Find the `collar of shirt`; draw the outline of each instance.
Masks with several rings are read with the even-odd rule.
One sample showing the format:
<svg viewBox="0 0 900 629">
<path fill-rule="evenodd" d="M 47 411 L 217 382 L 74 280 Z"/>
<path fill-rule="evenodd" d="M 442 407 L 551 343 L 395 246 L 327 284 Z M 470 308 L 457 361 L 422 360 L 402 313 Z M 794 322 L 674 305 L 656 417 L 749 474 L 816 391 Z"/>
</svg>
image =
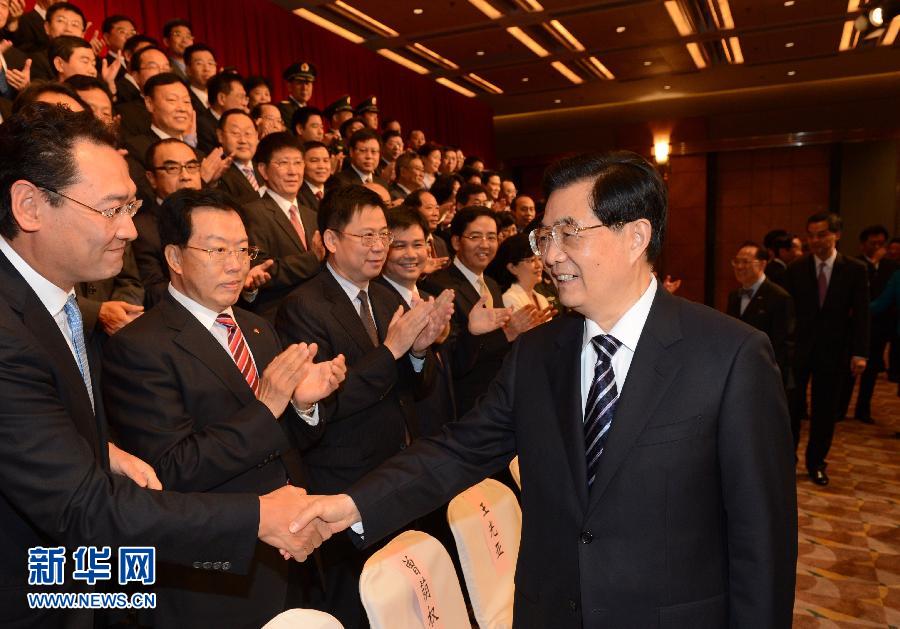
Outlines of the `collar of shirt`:
<svg viewBox="0 0 900 629">
<path fill-rule="evenodd" d="M 302 103 L 296 100 L 293 96 L 288 96 L 289 100 L 293 102 L 293 103 L 297 105 L 297 107 L 302 108 L 307 106 L 306 103 Z"/>
<path fill-rule="evenodd" d="M 816 274 L 818 272 L 824 261 L 826 273 L 830 274 L 837 256 L 837 251 L 838 250 L 834 249 L 828 259 L 824 260 L 819 259 L 817 256 L 813 255 L 815 263 Z"/>
<path fill-rule="evenodd" d="M 168 289 L 173 298 L 188 310 L 201 324 L 207 330 L 212 331 L 217 318 L 220 313 L 209 309 L 182 293 L 170 283 Z M 228 314 L 233 317 L 234 316 L 232 308 L 228 307 L 223 312 Z"/>
<path fill-rule="evenodd" d="M 290 200 L 277 193 L 270 189 L 267 189 L 267 193 L 283 212 L 290 221 L 290 207 L 293 205 L 298 207 L 298 220 L 300 220 L 299 213 L 299 206 L 297 205 L 296 198 Z"/>
<path fill-rule="evenodd" d="M 142 92 L 141 88 L 140 87 L 134 78 L 130 73 L 126 73 L 124 76 L 125 80 L 129 82 L 140 92 Z"/>
<path fill-rule="evenodd" d="M 412 191 L 403 186 L 398 180 L 395 184 L 403 193 L 407 195 L 411 194 Z"/>
<path fill-rule="evenodd" d="M 329 262 L 325 263 L 327 268 L 347 295 L 358 311 L 357 301 L 357 297 L 360 290 L 364 290 L 368 291 L 369 287 L 368 282 L 362 288 L 339 274 Z"/>
<path fill-rule="evenodd" d="M 381 275 L 391 286 L 397 290 L 408 306 L 412 306 L 413 299 L 419 299 L 419 294 L 417 288 L 410 289 L 398 283 L 385 275 Z"/>
<path fill-rule="evenodd" d="M 363 172 L 358 169 L 351 163 L 350 166 L 363 181 L 367 179 L 373 179 L 373 174 L 371 173 L 367 174 Z"/>
<path fill-rule="evenodd" d="M 0 54 L 0 68 L 3 72 L 7 72 L 8 68 L 7 63 L 3 54 Z"/>
<path fill-rule="evenodd" d="M 183 58 L 169 57 L 170 63 L 172 66 L 176 66 L 183 72 L 185 72 L 186 68 L 185 62 Z"/>
<path fill-rule="evenodd" d="M 46 21 L 46 9 L 39 7 L 41 6 L 35 5 L 33 10 L 42 18 L 42 20 Z"/>
<path fill-rule="evenodd" d="M 753 295 L 754 296 L 762 284 L 766 279 L 765 274 L 762 274 L 760 278 L 752 285 L 748 289 L 752 291 L 751 294 L 751 299 Z"/>
<path fill-rule="evenodd" d="M 216 120 L 218 121 L 221 119 L 222 113 L 217 112 L 215 109 L 210 107 L 209 111 Z"/>
<path fill-rule="evenodd" d="M 321 192 L 324 196 L 324 185 L 317 185 L 308 180 L 305 179 L 304 182 L 307 187 L 314 193 Z"/>
<path fill-rule="evenodd" d="M 476 274 L 463 264 L 457 256 L 453 261 L 454 266 L 459 270 L 475 289 L 480 295 L 481 290 L 480 281 L 483 281 L 483 275 Z"/>
<path fill-rule="evenodd" d="M 208 91 L 199 89 L 193 85 L 190 85 L 190 88 L 193 93 L 201 102 L 205 108 L 209 109 Z"/>
<path fill-rule="evenodd" d="M 0 250 L 10 262 L 36 294 L 51 316 L 56 318 L 63 308 L 70 295 L 74 294 L 74 289 L 65 291 L 48 280 L 26 262 L 12 247 L 5 238 L 0 237 Z"/>
<path fill-rule="evenodd" d="M 161 139 L 175 138 L 176 139 L 183 140 L 183 137 L 173 136 L 164 131 L 160 128 L 153 124 L 151 124 L 151 131 L 155 134 Z"/>
</svg>

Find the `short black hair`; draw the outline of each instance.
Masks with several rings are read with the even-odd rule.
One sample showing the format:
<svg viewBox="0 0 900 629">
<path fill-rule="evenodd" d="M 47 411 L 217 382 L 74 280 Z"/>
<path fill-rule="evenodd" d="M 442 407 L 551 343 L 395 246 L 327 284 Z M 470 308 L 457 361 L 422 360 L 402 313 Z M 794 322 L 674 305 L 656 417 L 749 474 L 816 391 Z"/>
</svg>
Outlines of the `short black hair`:
<svg viewBox="0 0 900 629">
<path fill-rule="evenodd" d="M 417 150 L 418 155 L 424 158 L 428 157 L 432 152 L 437 151 L 443 153 L 442 147 L 432 142 L 428 142 L 423 145 Z"/>
<path fill-rule="evenodd" d="M 522 199 L 527 198 L 532 200 L 532 202 L 534 201 L 532 196 L 527 194 L 520 193 L 515 196 L 510 205 L 510 209 L 514 212 L 516 208 L 517 203 Z"/>
<path fill-rule="evenodd" d="M 133 53 L 129 63 L 129 70 L 133 72 L 139 71 L 140 69 L 142 57 L 150 51 L 156 50 L 165 57 L 166 53 L 161 48 L 154 44 L 143 48 Z"/>
<path fill-rule="evenodd" d="M 310 106 L 304 106 L 306 107 L 301 107 L 294 111 L 291 120 L 291 131 L 295 130 L 298 125 L 305 127 L 310 117 L 318 115 L 317 116 L 324 119 L 322 112 L 318 108 Z"/>
<path fill-rule="evenodd" d="M 647 260 L 652 263 L 661 254 L 667 219 L 667 189 L 659 173 L 651 163 L 636 153 L 624 151 L 606 153 L 592 153 L 580 155 L 558 161 L 549 167 L 544 176 L 543 185 L 545 198 L 549 198 L 552 192 L 582 181 L 592 181 L 593 185 L 588 200 L 590 209 L 599 220 L 613 228 L 618 224 L 643 219 L 650 221 L 652 233 L 646 252 Z"/>
<path fill-rule="evenodd" d="M 386 217 L 389 230 L 394 231 L 404 230 L 416 226 L 421 228 L 424 236 L 427 237 L 430 232 L 427 222 L 421 214 L 413 208 L 403 205 L 386 211 Z"/>
<path fill-rule="evenodd" d="M 498 225 L 498 230 L 502 230 L 508 227 L 515 226 L 515 220 L 511 213 L 505 211 L 494 214 Z"/>
<path fill-rule="evenodd" d="M 453 191 L 454 183 L 458 182 L 462 186 L 462 180 L 458 175 L 455 174 L 451 175 L 438 175 L 429 190 L 433 195 L 439 205 L 448 201 L 453 195 Z"/>
<path fill-rule="evenodd" d="M 432 194 L 428 189 L 420 188 L 407 195 L 404 200 L 402 206 L 417 210 L 422 207 L 423 203 L 421 196 L 424 194 Z"/>
<path fill-rule="evenodd" d="M 85 15 L 79 7 L 69 2 L 59 2 L 52 5 L 46 10 L 45 19 L 47 23 L 51 22 L 53 17 L 57 12 L 65 10 L 75 13 L 81 17 L 82 21 L 82 25 L 84 28 L 87 24 Z"/>
<path fill-rule="evenodd" d="M 186 246 L 192 234 L 192 222 L 191 215 L 194 210 L 200 208 L 211 208 L 223 211 L 234 211 L 246 226 L 245 213 L 239 204 L 225 192 L 214 188 L 205 188 L 200 190 L 188 189 L 183 189 L 175 191 L 164 200 L 160 208 L 158 227 L 162 249 L 169 245 L 174 245 L 182 248 Z"/>
<path fill-rule="evenodd" d="M 304 154 L 309 151 L 313 149 L 320 148 L 325 148 L 327 151 L 328 147 L 322 142 L 312 140 L 314 141 L 310 141 L 304 142 L 302 146 Z"/>
<path fill-rule="evenodd" d="M 355 132 L 349 139 L 347 143 L 348 148 L 353 149 L 360 143 L 365 142 L 370 140 L 374 140 L 379 143 L 379 149 L 380 147 L 380 141 L 376 132 L 368 128 L 364 128 Z"/>
<path fill-rule="evenodd" d="M 272 85 L 267 77 L 260 75 L 250 75 L 244 81 L 244 88 L 248 94 L 253 89 L 261 85 L 265 85 L 272 92 Z"/>
<path fill-rule="evenodd" d="M 458 172 L 460 176 L 464 182 L 468 182 L 472 177 L 477 177 L 480 182 L 484 182 L 482 171 L 475 170 L 471 165 L 467 165 L 460 168 Z"/>
<path fill-rule="evenodd" d="M 475 163 L 480 162 L 484 165 L 484 160 L 476 155 L 471 155 L 464 158 L 463 166 L 475 167 L 474 166 Z"/>
<path fill-rule="evenodd" d="M 176 74 L 172 72 L 168 72 L 166 73 L 160 73 L 149 78 L 144 85 L 143 90 L 145 96 L 152 98 L 154 93 L 157 88 L 173 84 L 181 84 L 188 90 L 188 85 L 186 81 Z"/>
<path fill-rule="evenodd" d="M 275 132 L 267 135 L 259 141 L 253 160 L 256 164 L 262 163 L 268 164 L 276 152 L 285 149 L 294 149 L 303 154 L 303 147 L 297 138 L 292 134 L 288 132 Z"/>
<path fill-rule="evenodd" d="M 162 34 L 163 38 L 168 39 L 174 29 L 181 26 L 186 27 L 190 30 L 193 30 L 190 22 L 182 18 L 174 18 L 174 19 L 167 21 L 162 28 Z"/>
<path fill-rule="evenodd" d="M 106 82 L 98 78 L 85 75 L 73 75 L 65 80 L 64 84 L 69 85 L 77 92 L 93 90 L 100 90 L 104 92 L 110 100 L 110 104 L 114 104 L 114 99 Z"/>
<path fill-rule="evenodd" d="M 481 174 L 482 181 L 486 183 L 491 177 L 496 177 L 502 181 L 502 177 L 499 172 L 495 171 L 484 170 Z"/>
<path fill-rule="evenodd" d="M 232 90 L 232 83 L 239 83 L 243 88 L 243 80 L 241 76 L 234 72 L 225 71 L 216 74 L 209 79 L 207 86 L 208 101 L 211 106 L 215 103 L 219 94 L 230 94 Z"/>
<path fill-rule="evenodd" d="M 828 225 L 828 230 L 833 233 L 841 232 L 843 224 L 842 218 L 836 213 L 828 211 L 820 211 L 809 216 L 806 222 L 807 227 L 813 223 L 827 221 Z"/>
<path fill-rule="evenodd" d="M 480 193 L 484 193 L 488 197 L 490 196 L 486 188 L 480 184 L 464 183 L 457 192 L 456 197 L 457 204 L 463 207 L 468 206 L 471 198 L 473 196 Z"/>
<path fill-rule="evenodd" d="M 516 280 L 515 276 L 506 268 L 507 264 L 517 265 L 521 261 L 536 257 L 530 245 L 528 235 L 524 233 L 519 233 L 506 238 L 499 246 L 495 257 L 491 262 L 485 272 L 499 284 L 502 291 L 508 290 Z"/>
<path fill-rule="evenodd" d="M 58 57 L 68 62 L 75 50 L 82 48 L 92 50 L 90 45 L 84 38 L 68 35 L 63 35 L 55 38 L 50 41 L 47 51 L 47 56 L 52 67 L 54 59 Z M 54 66 L 52 71 L 57 72 Z"/>
<path fill-rule="evenodd" d="M 775 245 L 776 240 L 783 237 L 788 235 L 788 232 L 783 229 L 779 228 L 777 229 L 773 229 L 766 233 L 763 239 L 763 245 L 768 249 L 772 250 L 776 250 Z"/>
<path fill-rule="evenodd" d="M 127 16 L 119 14 L 116 14 L 105 17 L 101 25 L 101 32 L 105 34 L 110 33 L 117 23 L 128 21 L 133 27 L 135 24 L 133 20 Z"/>
<path fill-rule="evenodd" d="M 415 160 L 421 161 L 421 157 L 417 154 L 412 152 L 404 152 L 396 158 L 394 174 L 394 179 L 398 180 L 401 169 L 410 167 L 411 163 Z"/>
<path fill-rule="evenodd" d="M 195 149 L 180 139 L 169 137 L 171 138 L 162 138 L 155 141 L 149 146 L 145 154 L 143 163 L 145 164 L 147 170 L 152 170 L 154 167 L 155 156 L 158 149 L 163 146 L 174 144 L 181 144 L 189 148 L 194 153 L 195 159 L 199 160 Z"/>
<path fill-rule="evenodd" d="M 141 43 L 146 43 L 153 47 L 159 48 L 159 42 L 154 38 L 144 34 L 136 34 L 127 39 L 123 47 L 123 51 L 126 51 L 133 54 L 135 50 Z"/>
<path fill-rule="evenodd" d="M 186 48 L 183 54 L 183 58 L 186 65 L 190 64 L 192 55 L 201 52 L 209 52 L 215 59 L 215 52 L 211 47 L 203 43 L 195 43 Z"/>
<path fill-rule="evenodd" d="M 763 246 L 756 242 L 751 240 L 747 240 L 742 243 L 738 248 L 738 250 L 742 249 L 746 247 L 754 247 L 756 251 L 754 258 L 761 261 L 769 261 L 769 254 L 767 249 Z"/>
<path fill-rule="evenodd" d="M 270 102 L 264 103 L 259 103 L 253 107 L 250 111 L 250 116 L 254 121 L 254 122 L 262 118 L 264 114 L 264 107 L 269 106 L 273 107 L 277 109 L 277 104 Z M 245 90 L 247 90 L 246 83 L 245 85 Z M 279 111 L 279 117 L 280 115 L 280 109 Z"/>
<path fill-rule="evenodd" d="M 22 109 L 27 106 L 38 101 L 43 94 L 50 93 L 66 96 L 73 99 L 86 111 L 90 112 L 90 107 L 75 91 L 72 87 L 64 83 L 35 80 L 19 93 L 12 105 L 12 114 L 15 115 Z"/>
<path fill-rule="evenodd" d="M 358 117 L 354 116 L 347 119 L 340 125 L 339 130 L 341 137 L 347 139 L 347 131 L 353 123 L 359 123 L 364 125 L 363 120 Z"/>
<path fill-rule="evenodd" d="M 73 149 L 76 142 L 85 141 L 114 148 L 117 141 L 104 124 L 95 118 L 90 111 L 74 112 L 62 106 L 32 101 L 0 125 L 0 235 L 14 240 L 20 229 L 13 216 L 10 190 L 14 181 L 25 180 L 40 188 L 62 192 L 75 183 L 79 175 L 79 166 L 74 158 Z M 63 200 L 55 194 L 48 194 L 47 199 L 52 206 L 58 207 Z"/>
<path fill-rule="evenodd" d="M 887 230 L 883 225 L 875 224 L 876 225 L 871 225 L 865 228 L 860 232 L 859 239 L 860 243 L 865 243 L 871 236 L 883 236 L 886 241 L 889 237 L 889 234 Z"/>
<path fill-rule="evenodd" d="M 382 143 L 386 143 L 390 139 L 394 137 L 400 137 L 402 141 L 401 133 L 395 130 L 387 130 L 382 133 L 381 139 Z"/>
<path fill-rule="evenodd" d="M 360 212 L 364 206 L 372 206 L 387 210 L 379 194 L 361 185 L 354 184 L 343 186 L 337 186 L 327 191 L 320 202 L 317 217 L 317 225 L 321 235 L 328 229 L 338 232 L 342 231 L 355 215 Z"/>
<path fill-rule="evenodd" d="M 495 213 L 488 208 L 480 206 L 470 206 L 464 208 L 456 213 L 451 221 L 450 230 L 452 236 L 461 237 L 469 224 L 481 217 L 485 216 L 491 218 L 497 226 L 497 219 Z"/>
<path fill-rule="evenodd" d="M 777 257 L 782 250 L 791 249 L 793 246 L 793 241 L 796 236 L 781 229 L 782 233 L 773 238 L 767 248 L 772 250 Z"/>
<path fill-rule="evenodd" d="M 233 108 L 223 112 L 217 124 L 217 128 L 220 130 L 224 129 L 224 127 L 228 119 L 233 116 L 239 115 L 247 117 L 251 122 L 255 124 L 252 118 L 249 113 L 242 109 Z"/>
</svg>

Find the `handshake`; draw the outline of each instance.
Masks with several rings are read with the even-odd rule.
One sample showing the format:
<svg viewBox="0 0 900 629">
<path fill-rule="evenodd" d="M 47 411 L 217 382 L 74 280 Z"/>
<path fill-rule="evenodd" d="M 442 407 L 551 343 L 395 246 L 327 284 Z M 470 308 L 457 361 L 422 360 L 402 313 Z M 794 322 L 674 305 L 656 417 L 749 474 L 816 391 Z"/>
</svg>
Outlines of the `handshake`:
<svg viewBox="0 0 900 629">
<path fill-rule="evenodd" d="M 300 562 L 305 561 L 314 550 L 333 535 L 346 529 L 361 519 L 353 500 L 346 494 L 330 496 L 308 496 L 304 489 L 288 485 L 260 497 L 260 519 L 258 539 L 278 549 L 286 560 L 292 558 Z"/>
</svg>

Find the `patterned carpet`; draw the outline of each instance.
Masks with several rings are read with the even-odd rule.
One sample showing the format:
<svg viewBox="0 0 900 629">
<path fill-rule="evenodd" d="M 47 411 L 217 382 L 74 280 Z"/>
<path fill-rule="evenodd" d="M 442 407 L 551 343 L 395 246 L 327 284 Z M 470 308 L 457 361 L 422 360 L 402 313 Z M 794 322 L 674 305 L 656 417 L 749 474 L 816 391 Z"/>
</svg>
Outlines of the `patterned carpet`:
<svg viewBox="0 0 900 629">
<path fill-rule="evenodd" d="M 890 383 L 882 376 L 876 388 L 871 410 L 878 425 L 866 425 L 851 418 L 837 424 L 833 445 L 828 460 L 829 486 L 821 488 L 809 482 L 802 464 L 798 467 L 799 551 L 793 627 L 798 628 L 900 627 L 900 440 L 893 436 L 900 428 L 900 399 L 896 395 L 896 384 Z M 808 434 L 808 422 L 803 423 L 803 434 Z"/>
</svg>

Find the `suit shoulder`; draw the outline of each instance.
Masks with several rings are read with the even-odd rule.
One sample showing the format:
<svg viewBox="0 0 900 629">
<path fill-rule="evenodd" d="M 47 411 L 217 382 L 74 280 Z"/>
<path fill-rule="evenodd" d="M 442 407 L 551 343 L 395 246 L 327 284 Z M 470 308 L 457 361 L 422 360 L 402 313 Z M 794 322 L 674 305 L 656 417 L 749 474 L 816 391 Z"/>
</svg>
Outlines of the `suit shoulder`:
<svg viewBox="0 0 900 629">
<path fill-rule="evenodd" d="M 124 343 L 131 344 L 138 344 L 150 346 L 156 346 L 160 341 L 165 329 L 168 329 L 164 317 L 165 302 L 161 302 L 124 327 L 106 341 L 106 345 L 115 345 Z"/>
<path fill-rule="evenodd" d="M 385 303 L 389 303 L 393 302 L 397 305 L 401 305 L 402 299 L 394 289 L 382 283 L 373 281 L 369 283 L 369 292 L 370 298 L 374 297 L 377 301 L 381 301 Z"/>
<path fill-rule="evenodd" d="M 768 279 L 762 284 L 761 289 L 765 289 L 769 295 L 773 296 L 780 299 L 791 299 L 790 294 L 783 287 Z"/>
<path fill-rule="evenodd" d="M 749 335 L 758 334 L 765 335 L 746 323 L 737 318 L 726 314 L 705 305 L 675 296 L 670 297 L 676 301 L 683 334 L 685 339 L 693 342 L 710 343 L 735 342 L 739 344 Z"/>
</svg>

